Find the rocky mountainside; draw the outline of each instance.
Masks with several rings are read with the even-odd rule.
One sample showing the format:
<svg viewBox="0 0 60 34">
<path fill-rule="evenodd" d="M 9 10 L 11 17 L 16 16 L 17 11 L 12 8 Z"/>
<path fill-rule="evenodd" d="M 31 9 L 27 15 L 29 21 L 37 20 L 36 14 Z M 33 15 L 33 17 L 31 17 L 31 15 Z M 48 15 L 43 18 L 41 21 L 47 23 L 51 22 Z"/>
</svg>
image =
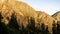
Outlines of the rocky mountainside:
<svg viewBox="0 0 60 34">
<path fill-rule="evenodd" d="M 45 23 L 43 24 L 48 25 L 49 31 L 53 30 L 52 29 L 52 25 L 55 20 L 55 24 L 57 22 L 53 17 L 41 11 L 36 11 L 38 15 L 38 21 L 41 23 Z"/>
<path fill-rule="evenodd" d="M 60 11 L 56 12 L 56 13 L 51 16 L 58 21 L 60 21 Z"/>
<path fill-rule="evenodd" d="M 8 17 L 10 20 L 11 18 L 12 13 L 16 13 L 15 14 L 17 18 L 17 20 L 21 20 L 20 19 L 21 17 L 23 21 L 23 18 L 28 17 L 26 16 L 33 17 L 34 17 L 36 21 L 37 15 L 34 9 L 25 3 L 24 2 L 20 2 L 13 0 L 14 1 L 10 0 L 6 1 L 8 0 L 3 1 L 5 0 L 2 1 L 4 2 L 0 1 L 3 3 L 0 3 L 2 6 L 0 6 L 1 10 L 0 11 L 3 17 L 4 17 L 3 21 L 6 22 L 7 25 L 8 21 L 6 18 Z M 11 2 L 13 3 L 10 3 Z M 18 22 L 19 22 L 20 21 L 18 21 Z"/>
<path fill-rule="evenodd" d="M 2 0 L 0 1 L 0 15 L 1 15 L 0 18 L 1 18 L 2 15 L 2 19 L 0 20 L 1 23 L 6 24 L 4 25 L 7 28 L 7 30 L 11 31 L 11 28 L 13 30 L 14 33 L 14 30 L 19 31 L 20 32 L 20 30 L 22 30 L 24 28 L 24 31 L 25 29 L 27 30 L 33 32 L 33 29 L 36 32 L 34 29 L 36 28 L 37 30 L 40 30 L 40 26 L 43 22 L 45 26 L 48 26 L 48 29 L 50 33 L 52 32 L 52 25 L 54 21 L 56 24 L 57 20 L 59 20 L 59 14 L 58 13 L 60 13 L 60 12 L 59 12 L 53 15 L 53 17 L 41 11 L 37 11 L 32 8 L 32 7 L 30 7 L 29 5 L 23 2 L 19 2 L 19 1 L 13 0 L 13 1 L 12 0 Z M 56 17 L 57 19 L 55 19 Z M 57 16 L 58 16 L 58 19 Z M 1 26 L 3 27 L 2 25 Z M 13 30 L 13 29 L 15 29 Z M 56 14 L 57 14 L 57 15 Z M 6 25 L 6 26 L 5 25 Z M 7 27 L 8 27 L 8 28 Z M 31 28 L 31 29 L 30 29 Z"/>
</svg>

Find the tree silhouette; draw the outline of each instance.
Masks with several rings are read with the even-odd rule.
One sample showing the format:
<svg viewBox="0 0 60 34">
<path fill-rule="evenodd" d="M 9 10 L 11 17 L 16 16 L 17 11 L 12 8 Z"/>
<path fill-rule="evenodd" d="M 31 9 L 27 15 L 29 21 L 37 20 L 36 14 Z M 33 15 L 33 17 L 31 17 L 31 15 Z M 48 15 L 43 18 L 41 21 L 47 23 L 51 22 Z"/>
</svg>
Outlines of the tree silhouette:
<svg viewBox="0 0 60 34">
<path fill-rule="evenodd" d="M 2 21 L 3 18 L 0 12 L 0 34 L 8 34 L 6 30 L 7 28 L 6 26 Z"/>
<path fill-rule="evenodd" d="M 41 34 L 41 27 L 40 23 L 36 24 L 39 26 L 35 27 L 35 34 Z"/>
<path fill-rule="evenodd" d="M 33 17 L 29 17 L 28 19 L 28 23 L 27 30 L 29 34 L 34 34 L 35 30 L 35 21 Z M 29 18 L 30 18 L 30 19 L 29 20 Z"/>
<path fill-rule="evenodd" d="M 11 28 L 15 29 L 19 29 L 18 22 L 17 24 L 16 16 L 13 14 L 15 13 L 13 13 L 9 22 L 9 25 L 7 25 Z"/>
<path fill-rule="evenodd" d="M 57 34 L 57 26 L 56 28 L 57 23 L 56 25 L 54 20 L 53 22 L 52 26 L 53 24 L 52 31 L 53 34 Z"/>
<path fill-rule="evenodd" d="M 34 29 L 35 27 L 35 22 L 34 18 L 31 17 L 30 19 L 31 27 L 29 27 L 33 30 L 36 30 Z"/>
<path fill-rule="evenodd" d="M 48 25 L 46 25 L 45 34 L 49 34 L 48 27 Z"/>
<path fill-rule="evenodd" d="M 45 26 L 43 22 L 41 25 L 41 34 L 45 34 Z"/>
<path fill-rule="evenodd" d="M 57 34 L 60 34 L 60 21 L 58 21 L 57 24 Z"/>
</svg>

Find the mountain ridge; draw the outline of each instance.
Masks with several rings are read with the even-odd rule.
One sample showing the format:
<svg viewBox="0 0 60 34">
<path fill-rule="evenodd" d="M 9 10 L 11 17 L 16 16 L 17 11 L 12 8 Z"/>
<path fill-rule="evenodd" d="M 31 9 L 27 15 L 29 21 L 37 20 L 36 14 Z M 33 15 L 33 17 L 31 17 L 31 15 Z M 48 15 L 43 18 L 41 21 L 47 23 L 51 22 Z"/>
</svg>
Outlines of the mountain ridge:
<svg viewBox="0 0 60 34">
<path fill-rule="evenodd" d="M 8 1 L 10 2 L 6 3 L 5 4 L 5 0 L 2 4 L 3 6 L 2 7 L 0 6 L 1 9 L 0 12 L 2 14 L 3 18 L 1 21 L 5 23 L 7 25 L 8 25 L 12 15 L 14 13 L 15 18 L 16 17 L 19 27 L 22 28 L 23 25 L 25 29 L 28 25 L 29 24 L 31 24 L 27 22 L 31 19 L 35 21 L 34 24 L 35 22 L 35 27 L 40 28 L 37 26 L 41 26 L 37 24 L 44 23 L 44 24 L 49 26 L 48 27 L 49 32 L 52 32 L 52 27 L 53 21 L 57 22 L 57 20 L 56 20 L 54 15 L 53 14 L 54 17 L 51 16 L 41 11 L 37 11 L 35 10 L 27 4 L 23 2 L 19 2 L 14 0 L 13 2 L 12 0 L 12 4 L 11 2 L 10 4 L 11 0 Z M 0 4 L 1 4 L 1 3 L 0 2 Z M 59 12 L 58 11 L 58 13 L 59 13 Z M 59 16 L 58 15 L 58 17 L 59 17 Z M 8 19 L 7 20 L 7 18 L 8 18 Z"/>
</svg>

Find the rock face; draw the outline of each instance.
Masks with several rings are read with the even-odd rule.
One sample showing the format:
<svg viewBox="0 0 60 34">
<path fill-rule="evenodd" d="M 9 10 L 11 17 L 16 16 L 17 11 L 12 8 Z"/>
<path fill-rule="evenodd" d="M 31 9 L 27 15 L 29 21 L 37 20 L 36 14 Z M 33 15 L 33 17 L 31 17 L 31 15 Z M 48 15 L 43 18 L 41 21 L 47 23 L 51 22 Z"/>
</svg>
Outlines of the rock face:
<svg viewBox="0 0 60 34">
<path fill-rule="evenodd" d="M 25 3 L 23 2 L 16 2 L 16 6 L 19 6 L 16 8 L 19 8 L 20 12 L 21 12 L 26 16 L 31 16 L 35 17 L 37 15 L 34 9 Z"/>
<path fill-rule="evenodd" d="M 36 11 L 38 15 L 38 18 L 40 23 L 45 23 L 43 24 L 48 25 L 48 29 L 51 33 L 52 31 L 52 25 L 54 20 L 56 23 L 56 20 L 51 16 L 45 13 L 40 11 Z"/>
<path fill-rule="evenodd" d="M 60 11 L 59 11 L 53 15 L 51 16 L 58 21 L 60 21 Z"/>
<path fill-rule="evenodd" d="M 25 24 L 22 24 L 26 27 L 28 21 L 26 17 L 29 17 L 27 16 L 35 18 L 35 22 L 37 18 L 37 15 L 34 9 L 25 3 L 23 2 L 19 2 L 15 0 L 11 1 L 13 0 L 1 0 L 0 3 L 1 1 L 0 5 L 1 3 L 0 9 L 1 7 L 0 12 L 1 13 L 3 17 L 2 22 L 6 23 L 4 24 L 9 24 L 9 21 L 11 18 L 11 16 L 14 12 L 14 16 L 15 15 L 18 22 L 18 25 L 21 26 L 22 22 Z M 9 19 L 9 20 L 7 19 L 8 17 Z"/>
<path fill-rule="evenodd" d="M 0 1 L 0 13 L 1 13 L 1 15 L 2 15 L 3 19 L 1 21 L 7 25 L 9 24 L 9 21 L 10 21 L 11 17 L 14 12 L 14 15 L 16 18 L 17 19 L 17 23 L 18 23 L 19 27 L 22 27 L 22 25 L 26 28 L 28 26 L 29 23 L 28 23 L 28 20 L 30 20 L 31 17 L 34 18 L 35 22 L 34 23 L 35 23 L 35 27 L 38 27 L 39 25 L 37 24 L 44 23 L 45 25 L 48 25 L 48 30 L 51 32 L 52 32 L 52 23 L 53 23 L 53 21 L 55 21 L 58 20 L 59 22 L 60 18 L 59 17 L 60 15 L 59 14 L 60 12 L 57 13 L 53 15 L 53 17 L 45 13 L 40 11 L 36 11 L 31 7 L 30 6 L 23 2 L 19 2 L 15 0 L 2 0 Z M 53 17 L 55 17 L 53 18 Z M 55 19 L 54 19 L 55 18 Z"/>
</svg>

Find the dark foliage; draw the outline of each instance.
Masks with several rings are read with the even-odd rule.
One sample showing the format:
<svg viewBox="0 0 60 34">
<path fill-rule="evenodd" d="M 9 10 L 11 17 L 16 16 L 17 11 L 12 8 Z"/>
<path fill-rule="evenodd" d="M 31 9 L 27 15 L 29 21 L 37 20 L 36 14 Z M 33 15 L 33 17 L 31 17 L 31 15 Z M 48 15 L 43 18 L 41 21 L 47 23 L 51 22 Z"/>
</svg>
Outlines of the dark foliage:
<svg viewBox="0 0 60 34">
<path fill-rule="evenodd" d="M 39 28 L 35 27 L 35 19 L 31 17 L 28 17 L 28 24 L 27 28 L 24 28 L 23 24 L 23 22 L 21 27 L 23 28 L 20 30 L 19 29 L 18 22 L 17 22 L 16 17 L 13 12 L 13 16 L 12 14 L 11 18 L 9 21 L 9 23 L 10 24 L 6 25 L 2 22 L 1 21 L 3 18 L 0 12 L 0 34 L 49 34 L 48 27 L 48 25 L 46 25 L 43 23 L 40 24 L 42 25 L 38 24 L 39 26 Z M 60 21 L 58 21 L 56 25 L 54 21 L 53 23 L 52 26 L 53 24 L 52 30 L 52 34 L 60 34 Z"/>
<path fill-rule="evenodd" d="M 6 33 L 7 34 L 6 28 L 7 29 L 5 25 L 2 21 L 3 18 L 0 12 L 0 34 L 5 34 Z"/>
<path fill-rule="evenodd" d="M 55 34 L 57 34 L 57 23 L 56 25 L 54 20 L 53 22 L 52 26 L 53 25 L 52 29 L 52 33 Z"/>
<path fill-rule="evenodd" d="M 11 28 L 15 29 L 19 29 L 18 22 L 17 24 L 16 16 L 13 14 L 15 13 L 13 13 L 9 22 L 8 26 Z"/>
<path fill-rule="evenodd" d="M 28 16 L 28 23 L 29 23 L 26 30 L 27 30 L 28 34 L 34 34 L 35 30 L 35 22 L 34 18 L 30 17 L 30 20 Z"/>
<path fill-rule="evenodd" d="M 41 34 L 45 34 L 45 26 L 43 22 L 41 25 Z"/>
<path fill-rule="evenodd" d="M 49 34 L 48 27 L 48 25 L 46 25 L 45 34 Z"/>
<path fill-rule="evenodd" d="M 57 24 L 57 34 L 60 34 L 60 21 L 58 21 Z"/>
</svg>

